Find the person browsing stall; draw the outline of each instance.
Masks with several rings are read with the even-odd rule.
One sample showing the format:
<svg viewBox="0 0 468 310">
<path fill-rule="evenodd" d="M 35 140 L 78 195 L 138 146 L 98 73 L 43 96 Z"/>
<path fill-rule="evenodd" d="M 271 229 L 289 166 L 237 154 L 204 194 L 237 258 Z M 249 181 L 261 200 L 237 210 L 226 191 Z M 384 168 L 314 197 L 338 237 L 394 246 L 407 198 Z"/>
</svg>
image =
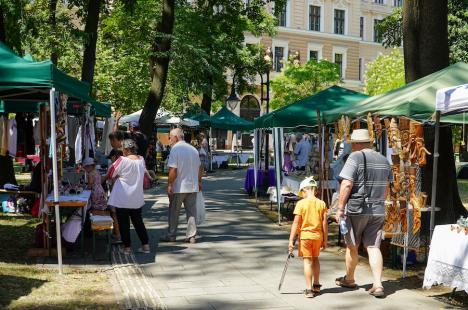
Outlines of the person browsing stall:
<svg viewBox="0 0 468 310">
<path fill-rule="evenodd" d="M 304 171 L 306 166 L 309 159 L 309 154 L 311 150 L 311 145 L 306 139 L 305 140 L 301 134 L 297 134 L 296 138 L 298 142 L 295 147 L 294 151 L 295 159 L 296 159 L 294 163 L 295 169 L 298 170 Z"/>
<path fill-rule="evenodd" d="M 354 276 L 355 271 L 358 261 L 358 249 L 361 242 L 367 250 L 371 269 L 373 276 L 373 286 L 368 290 L 368 294 L 378 297 L 384 297 L 385 295 L 381 279 L 383 267 L 383 261 L 380 246 L 382 238 L 385 215 L 385 200 L 389 192 L 389 184 L 393 178 L 391 167 L 387 159 L 382 155 L 372 149 L 372 142 L 367 129 L 356 129 L 352 132 L 351 139 L 352 151 L 340 173 L 341 182 L 336 219 L 338 223 L 344 220 L 348 232 L 343 235 L 347 246 L 346 255 L 346 275 L 336 279 L 336 284 L 342 287 L 353 289 L 357 287 Z"/>
<path fill-rule="evenodd" d="M 137 147 L 135 141 L 128 139 L 123 141 L 123 156 L 119 157 L 112 165 L 108 173 L 108 177 L 114 179 L 115 182 L 110 195 L 108 204 L 116 208 L 117 216 L 123 245 L 122 254 L 131 254 L 130 219 L 140 240 L 142 245 L 137 252 L 146 253 L 150 253 L 149 240 L 147 232 L 142 217 L 142 211 L 144 204 L 143 182 L 145 171 L 145 163 L 143 158 L 137 155 Z"/>
<path fill-rule="evenodd" d="M 303 199 L 298 202 L 294 210 L 295 215 L 289 238 L 288 251 L 291 252 L 294 250 L 294 240 L 298 234 L 298 256 L 303 258 L 304 268 L 304 274 L 306 282 L 306 289 L 304 293 L 307 298 L 312 298 L 320 294 L 320 264 L 318 258 L 321 250 L 327 247 L 328 235 L 327 208 L 325 202 L 315 197 L 315 193 L 317 188 L 317 184 L 313 177 L 309 177 L 301 182 L 299 194 Z"/>
</svg>

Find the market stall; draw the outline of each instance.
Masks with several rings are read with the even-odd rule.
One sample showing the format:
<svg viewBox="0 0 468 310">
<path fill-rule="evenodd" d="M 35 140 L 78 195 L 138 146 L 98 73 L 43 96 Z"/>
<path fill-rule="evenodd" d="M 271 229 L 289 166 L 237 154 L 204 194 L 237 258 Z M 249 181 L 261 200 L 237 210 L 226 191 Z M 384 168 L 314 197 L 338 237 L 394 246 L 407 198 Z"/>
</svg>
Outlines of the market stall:
<svg viewBox="0 0 468 310">
<path fill-rule="evenodd" d="M 67 133 L 67 108 L 71 104 L 84 115 L 89 115 L 89 107 L 93 105 L 109 113 L 110 108 L 97 102 L 93 102 L 89 96 L 89 85 L 67 75 L 58 69 L 49 61 L 36 62 L 21 58 L 0 42 L 0 98 L 8 105 L 15 106 L 19 109 L 24 109 L 25 103 L 29 102 L 34 110 L 27 112 L 35 112 L 38 107 L 35 103 L 40 102 L 44 103 L 39 106 L 41 162 L 42 207 L 45 218 L 50 219 L 47 199 L 49 188 L 48 176 L 49 150 L 47 140 L 54 143 L 50 143 L 53 193 L 49 202 L 50 206 L 54 205 L 59 273 L 62 273 L 62 265 L 60 215 L 60 203 L 59 180 L 65 164 L 66 148 L 69 143 Z M 51 235 L 49 227 L 46 227 L 44 234 L 47 238 L 45 243 L 51 248 Z M 86 146 L 82 148 L 87 155 L 89 150 Z M 50 112 L 50 121 L 47 113 L 47 108 Z M 83 130 L 85 139 L 87 130 Z M 50 139 L 47 139 L 50 131 Z"/>
<path fill-rule="evenodd" d="M 427 165 L 427 158 L 431 155 L 425 146 L 425 137 L 424 132 L 433 128 L 433 123 L 421 123 L 430 120 L 435 111 L 434 106 L 437 89 L 459 84 L 468 80 L 468 64 L 458 63 L 382 95 L 376 96 L 354 104 L 350 109 L 338 108 L 324 112 L 324 119 L 329 122 L 338 119 L 345 123 L 345 128 L 349 128 L 351 124 L 351 118 L 355 118 L 355 126 L 361 122 L 365 123 L 371 136 L 375 138 L 377 149 L 388 158 L 392 166 L 394 179 L 391 190 L 391 196 L 386 205 L 386 217 L 384 229 L 391 238 L 391 244 L 403 248 L 403 275 L 406 276 L 406 266 L 408 250 L 413 249 L 419 252 L 421 239 L 421 229 L 422 213 L 431 211 L 430 228 L 434 225 L 435 212 L 439 210 L 447 212 L 450 206 L 435 206 L 436 197 L 435 193 L 438 177 L 435 169 L 433 175 L 431 202 L 431 208 L 427 204 L 429 193 L 422 191 L 422 169 Z M 444 116 L 443 122 L 460 122 L 461 116 Z M 437 165 L 438 151 L 438 136 L 436 128 L 434 165 Z M 340 132 L 339 121 L 336 126 Z M 340 118 L 339 115 L 347 115 Z"/>
<path fill-rule="evenodd" d="M 277 172 L 275 192 L 283 194 L 294 193 L 295 189 L 290 187 L 306 176 L 314 175 L 320 184 L 319 194 L 323 199 L 331 201 L 332 190 L 335 189 L 333 172 L 331 168 L 332 152 L 335 141 L 331 127 L 327 127 L 323 120 L 321 113 L 336 108 L 347 107 L 368 97 L 363 94 L 337 86 L 332 86 L 316 94 L 262 116 L 255 120 L 255 128 L 260 129 L 272 128 L 274 136 L 274 143 L 275 157 L 281 160 L 275 160 L 275 168 Z M 294 161 L 294 149 L 297 142 L 295 133 L 308 133 L 304 137 L 304 142 L 309 146 L 310 150 L 307 162 L 303 170 L 290 171 L 285 165 L 285 161 Z M 279 214 L 281 210 L 281 199 L 276 199 L 278 206 Z M 287 176 L 281 173 L 282 169 L 287 171 Z M 286 128 L 290 133 L 284 134 Z"/>
<path fill-rule="evenodd" d="M 435 226 L 435 215 L 437 175 L 438 168 L 439 142 L 439 131 L 441 115 L 458 114 L 468 112 L 468 84 L 445 88 L 437 90 L 435 105 L 436 112 L 434 158 L 433 167 L 433 182 L 430 229 L 431 235 L 431 248 L 429 254 L 427 266 L 425 271 L 423 287 L 428 288 L 435 284 L 443 284 L 453 288 L 468 291 L 468 219 L 464 218 L 460 218 L 455 225 L 441 225 Z"/>
</svg>

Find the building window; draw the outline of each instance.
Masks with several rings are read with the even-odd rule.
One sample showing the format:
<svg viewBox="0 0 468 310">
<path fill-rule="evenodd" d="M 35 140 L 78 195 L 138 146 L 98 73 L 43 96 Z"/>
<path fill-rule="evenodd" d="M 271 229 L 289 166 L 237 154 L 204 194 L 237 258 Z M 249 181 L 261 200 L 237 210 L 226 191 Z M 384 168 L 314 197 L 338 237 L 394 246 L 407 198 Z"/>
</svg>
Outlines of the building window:
<svg viewBox="0 0 468 310">
<path fill-rule="evenodd" d="M 360 17 L 360 36 L 362 40 L 364 37 L 364 17 Z"/>
<path fill-rule="evenodd" d="M 384 0 L 375 0 L 373 1 L 377 4 L 384 4 Z"/>
<path fill-rule="evenodd" d="M 396 7 L 401 7 L 403 3 L 403 0 L 393 0 L 393 6 Z"/>
<path fill-rule="evenodd" d="M 286 4 L 282 11 L 278 14 L 278 26 L 286 27 L 287 21 L 287 7 Z"/>
<path fill-rule="evenodd" d="M 338 65 L 339 69 L 340 78 L 341 77 L 343 77 L 343 54 L 337 53 L 335 53 L 334 58 L 334 62 Z"/>
<path fill-rule="evenodd" d="M 284 51 L 284 47 L 275 47 L 274 50 L 274 69 L 276 72 L 280 72 L 283 67 Z"/>
<path fill-rule="evenodd" d="M 309 53 L 309 60 L 313 60 L 318 61 L 318 51 L 312 50 L 310 50 Z"/>
<path fill-rule="evenodd" d="M 334 33 L 337 34 L 344 34 L 345 30 L 345 11 L 343 10 L 335 9 L 334 20 Z"/>
<path fill-rule="evenodd" d="M 309 29 L 313 31 L 320 31 L 320 22 L 321 8 L 322 7 L 310 5 L 312 6 L 309 6 Z"/>
<path fill-rule="evenodd" d="M 374 19 L 374 42 L 380 43 L 382 42 L 382 38 L 380 32 L 378 28 L 378 26 L 381 21 L 382 20 Z"/>
<path fill-rule="evenodd" d="M 358 76 L 360 81 L 362 81 L 363 77 L 362 70 L 362 58 L 359 58 L 359 63 L 358 72 L 359 72 Z"/>
</svg>

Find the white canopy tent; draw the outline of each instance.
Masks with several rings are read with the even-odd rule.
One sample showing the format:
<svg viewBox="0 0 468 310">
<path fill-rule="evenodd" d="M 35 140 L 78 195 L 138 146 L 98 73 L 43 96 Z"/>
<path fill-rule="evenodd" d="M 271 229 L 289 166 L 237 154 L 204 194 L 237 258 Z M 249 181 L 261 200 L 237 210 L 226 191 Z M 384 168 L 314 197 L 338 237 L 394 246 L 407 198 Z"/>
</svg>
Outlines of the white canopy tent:
<svg viewBox="0 0 468 310">
<path fill-rule="evenodd" d="M 189 119 L 182 119 L 173 115 L 173 114 L 163 108 L 160 108 L 155 118 L 155 125 L 178 125 L 190 127 L 195 127 L 199 126 L 199 122 L 195 120 Z M 137 122 L 139 121 L 142 110 L 140 110 L 130 114 L 122 117 L 119 122 L 121 124 L 132 122 Z"/>
<path fill-rule="evenodd" d="M 468 84 L 445 88 L 438 90 L 436 94 L 436 100 L 435 104 L 436 114 L 434 150 L 433 171 L 431 203 L 430 232 L 431 240 L 434 228 L 435 220 L 435 212 L 436 196 L 438 163 L 439 153 L 439 137 L 440 119 L 441 115 L 455 114 L 468 112 Z"/>
</svg>

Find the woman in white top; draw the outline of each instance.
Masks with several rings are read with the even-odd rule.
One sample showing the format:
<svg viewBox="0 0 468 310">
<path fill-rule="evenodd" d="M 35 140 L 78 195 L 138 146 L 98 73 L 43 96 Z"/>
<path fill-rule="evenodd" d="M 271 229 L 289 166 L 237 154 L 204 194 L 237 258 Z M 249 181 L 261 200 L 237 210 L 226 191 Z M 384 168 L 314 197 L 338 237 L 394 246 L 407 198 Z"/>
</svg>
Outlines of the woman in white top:
<svg viewBox="0 0 468 310">
<path fill-rule="evenodd" d="M 130 219 L 141 242 L 142 246 L 137 252 L 150 253 L 148 241 L 148 235 L 142 219 L 142 208 L 144 204 L 143 182 L 145 173 L 145 163 L 143 157 L 137 155 L 137 147 L 135 141 L 129 139 L 123 140 L 123 155 L 119 159 L 115 161 L 109 170 L 108 178 L 116 179 L 109 198 L 108 204 L 116 208 L 118 222 L 119 224 L 122 242 L 124 247 L 122 253 L 131 254 L 130 226 Z"/>
</svg>

